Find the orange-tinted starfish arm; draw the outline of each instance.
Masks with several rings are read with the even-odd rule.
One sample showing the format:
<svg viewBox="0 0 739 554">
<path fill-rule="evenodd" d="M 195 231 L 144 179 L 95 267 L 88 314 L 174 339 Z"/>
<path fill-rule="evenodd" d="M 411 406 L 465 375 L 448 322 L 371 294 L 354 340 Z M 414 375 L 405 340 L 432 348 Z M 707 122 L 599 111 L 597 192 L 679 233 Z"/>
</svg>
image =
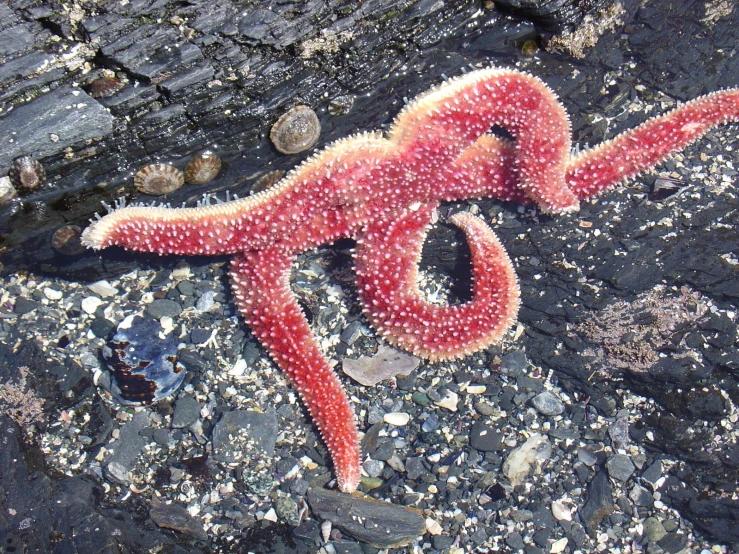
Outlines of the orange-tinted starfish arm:
<svg viewBox="0 0 739 554">
<path fill-rule="evenodd" d="M 359 458 L 360 451 L 355 414 L 337 377 L 318 348 L 305 318 L 289 285 L 290 270 L 294 257 L 278 249 L 269 249 L 262 251 L 253 251 L 234 257 L 231 268 L 232 285 L 237 304 L 253 332 L 297 390 L 316 424 L 328 448 L 335 466 L 339 488 L 343 491 L 350 492 L 356 489 L 360 478 Z"/>
<path fill-rule="evenodd" d="M 451 80 L 421 95 L 407 106 L 397 117 L 388 137 L 400 150 L 412 153 L 415 158 L 409 156 L 404 161 L 412 171 L 419 173 L 436 171 L 447 166 L 495 125 L 501 126 L 515 137 L 516 161 L 520 189 L 546 212 L 558 212 L 576 209 L 579 202 L 567 187 L 564 179 L 566 163 L 570 150 L 570 128 L 568 116 L 555 95 L 541 80 L 526 74 L 506 69 L 487 69 L 473 72 Z M 446 197 L 445 183 L 438 183 L 432 198 Z"/>
<path fill-rule="evenodd" d="M 739 89 L 732 89 L 709 94 L 681 105 L 668 113 L 650 120 L 570 159 L 568 166 L 566 179 L 569 187 L 578 198 L 583 199 L 591 197 L 612 186 L 660 163 L 701 137 L 713 127 L 733 121 L 739 121 Z"/>
<path fill-rule="evenodd" d="M 467 236 L 472 256 L 473 281 L 472 300 L 462 305 L 442 306 L 431 304 L 422 298 L 416 282 L 419 258 L 435 204 L 428 203 L 415 210 L 407 209 L 397 213 L 389 214 L 371 224 L 358 240 L 355 256 L 359 294 L 365 314 L 382 336 L 391 343 L 424 358 L 432 360 L 453 359 L 464 356 L 497 342 L 514 322 L 519 308 L 520 295 L 516 276 L 509 257 L 493 232 L 482 220 L 467 213 L 456 214 L 449 220 L 462 229 Z"/>
</svg>

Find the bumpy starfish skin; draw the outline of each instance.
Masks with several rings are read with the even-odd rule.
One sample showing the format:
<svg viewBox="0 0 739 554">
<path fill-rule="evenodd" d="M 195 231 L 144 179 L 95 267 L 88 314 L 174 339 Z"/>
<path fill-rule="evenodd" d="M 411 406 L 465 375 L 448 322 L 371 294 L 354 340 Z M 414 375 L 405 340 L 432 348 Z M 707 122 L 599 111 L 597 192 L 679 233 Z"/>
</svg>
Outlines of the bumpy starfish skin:
<svg viewBox="0 0 739 554">
<path fill-rule="evenodd" d="M 231 270 L 235 299 L 248 324 L 302 396 L 332 455 L 341 491 L 355 491 L 360 477 L 359 441 L 354 413 L 337 378 L 317 346 L 289 284 L 290 269 L 297 254 L 345 236 L 358 239 L 355 257 L 360 299 L 367 318 L 389 342 L 431 360 L 453 359 L 479 350 L 499 340 L 516 319 L 520 293 L 510 259 L 490 228 L 470 214 L 458 214 L 449 219 L 465 232 L 472 252 L 473 278 L 472 301 L 458 306 L 435 306 L 423 300 L 416 285 L 417 267 L 424 238 L 438 202 L 485 197 L 536 204 L 544 211 L 555 213 L 577 209 L 579 202 L 662 161 L 719 124 L 739 120 L 739 89 L 727 90 L 699 98 L 575 157 L 570 157 L 570 128 L 567 115 L 554 94 L 539 79 L 514 71 L 485 68 L 451 80 L 419 96 L 399 114 L 385 139 L 381 134 L 361 134 L 338 141 L 298 167 L 281 182 L 258 195 L 227 203 L 179 209 L 135 206 L 117 209 L 91 224 L 82 235 L 83 244 L 98 249 L 117 244 L 127 249 L 164 254 L 235 254 Z M 516 141 L 500 139 L 488 134 L 495 124 L 505 128 Z"/>
</svg>

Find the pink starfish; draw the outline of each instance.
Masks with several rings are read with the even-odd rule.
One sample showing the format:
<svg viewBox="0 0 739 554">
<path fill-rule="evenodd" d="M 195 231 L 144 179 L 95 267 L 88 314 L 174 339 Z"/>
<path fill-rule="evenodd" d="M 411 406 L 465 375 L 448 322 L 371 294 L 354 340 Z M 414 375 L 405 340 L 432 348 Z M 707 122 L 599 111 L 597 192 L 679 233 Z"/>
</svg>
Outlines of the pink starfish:
<svg viewBox="0 0 739 554">
<path fill-rule="evenodd" d="M 116 210 L 91 224 L 83 234 L 83 244 L 96 249 L 117 245 L 133 250 L 166 254 L 234 254 L 231 270 L 235 299 L 249 326 L 302 396 L 333 457 L 340 490 L 355 491 L 360 477 L 359 440 L 354 412 L 338 379 L 321 353 L 289 285 L 290 270 L 298 254 L 345 236 L 357 238 L 355 259 L 360 298 L 366 316 L 388 342 L 431 360 L 459 358 L 496 342 L 514 322 L 519 305 L 519 287 L 510 259 L 490 228 L 479 218 L 459 213 L 449 219 L 465 232 L 472 252 L 473 280 L 472 300 L 464 305 L 434 306 L 423 300 L 416 285 L 417 266 L 424 239 L 438 202 L 487 197 L 537 204 L 542 210 L 554 213 L 578 209 L 578 202 L 659 163 L 718 124 L 739 119 L 739 89 L 727 90 L 702 97 L 572 158 L 568 117 L 553 93 L 537 78 L 512 70 L 484 69 L 453 79 L 419 96 L 398 115 L 386 138 L 379 134 L 360 134 L 338 141 L 302 164 L 275 186 L 254 196 L 227 203 L 190 208 L 132 206 Z M 516 141 L 505 141 L 488 134 L 494 124 L 506 128 Z"/>
</svg>

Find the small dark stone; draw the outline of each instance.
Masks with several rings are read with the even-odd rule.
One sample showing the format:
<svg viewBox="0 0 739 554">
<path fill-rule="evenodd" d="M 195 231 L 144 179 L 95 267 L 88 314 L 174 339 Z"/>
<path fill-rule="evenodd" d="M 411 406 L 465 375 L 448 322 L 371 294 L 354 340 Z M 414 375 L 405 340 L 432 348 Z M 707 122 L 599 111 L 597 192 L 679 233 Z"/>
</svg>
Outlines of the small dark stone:
<svg viewBox="0 0 739 554">
<path fill-rule="evenodd" d="M 425 532 L 425 519 L 420 512 L 388 503 L 361 499 L 355 496 L 321 489 L 313 488 L 306 496 L 312 511 L 321 519 L 331 521 L 333 525 L 354 538 L 377 548 L 395 548 L 408 545 Z"/>
<path fill-rule="evenodd" d="M 500 451 L 502 443 L 502 437 L 493 424 L 483 420 L 479 420 L 474 424 L 469 433 L 470 439 L 470 445 L 477 450 L 483 452 L 496 452 Z"/>
<path fill-rule="evenodd" d="M 21 315 L 27 314 L 36 309 L 41 305 L 37 302 L 23 297 L 17 297 L 14 307 L 14 313 Z"/>
<path fill-rule="evenodd" d="M 177 428 L 184 428 L 189 426 L 196 422 L 199 419 L 200 415 L 201 404 L 196 399 L 189 395 L 181 397 L 176 401 L 172 421 L 172 427 Z"/>
<path fill-rule="evenodd" d="M 156 299 L 147 306 L 146 310 L 149 316 L 155 319 L 160 319 L 166 316 L 174 318 L 182 312 L 182 308 L 179 303 L 172 300 L 164 299 Z"/>
<path fill-rule="evenodd" d="M 186 507 L 178 504 L 166 504 L 157 502 L 152 504 L 149 514 L 152 520 L 160 527 L 171 529 L 196 538 L 199 540 L 207 540 L 208 536 L 199 521 L 192 518 Z"/>
<path fill-rule="evenodd" d="M 598 471 L 587 487 L 588 499 L 584 506 L 580 509 L 579 514 L 581 521 L 588 530 L 594 531 L 602 520 L 613 512 L 614 507 L 613 498 L 613 490 L 605 471 Z"/>
<path fill-rule="evenodd" d="M 405 467 L 406 471 L 406 475 L 409 480 L 416 480 L 423 475 L 427 474 L 427 470 L 423 464 L 422 458 L 418 457 L 411 457 L 406 460 Z"/>
</svg>

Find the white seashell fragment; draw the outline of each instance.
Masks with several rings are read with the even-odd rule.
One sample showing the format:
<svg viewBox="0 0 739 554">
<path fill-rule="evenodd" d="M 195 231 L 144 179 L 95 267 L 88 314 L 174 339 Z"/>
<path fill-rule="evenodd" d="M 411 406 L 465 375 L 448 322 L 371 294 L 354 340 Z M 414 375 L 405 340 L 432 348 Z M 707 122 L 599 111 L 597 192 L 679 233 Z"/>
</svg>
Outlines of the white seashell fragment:
<svg viewBox="0 0 739 554">
<path fill-rule="evenodd" d="M 451 391 L 447 391 L 444 397 L 435 404 L 452 412 L 456 412 L 459 398 L 457 393 Z"/>
<path fill-rule="evenodd" d="M 551 545 L 550 552 L 552 554 L 556 554 L 560 553 L 564 551 L 568 543 L 568 537 L 564 537 L 557 540 Z"/>
<path fill-rule="evenodd" d="M 563 504 L 561 501 L 556 501 L 552 503 L 551 509 L 553 516 L 559 521 L 572 521 L 572 515 L 570 509 Z"/>
<path fill-rule="evenodd" d="M 81 307 L 84 312 L 91 315 L 95 313 L 98 307 L 102 304 L 102 300 L 97 297 L 91 296 L 89 297 L 85 297 L 81 302 Z"/>
<path fill-rule="evenodd" d="M 442 527 L 435 519 L 431 518 L 427 518 L 425 521 L 426 529 L 427 532 L 432 535 L 440 535 L 443 531 Z"/>
<path fill-rule="evenodd" d="M 512 451 L 506 460 L 503 465 L 503 471 L 513 486 L 517 486 L 526 477 L 534 470 L 538 470 L 543 463 L 551 456 L 552 448 L 547 438 L 539 434 L 533 434 L 524 444 Z"/>
<path fill-rule="evenodd" d="M 330 539 L 330 537 L 332 529 L 332 525 L 331 521 L 325 520 L 321 525 L 321 532 L 324 542 L 328 542 Z"/>
</svg>

